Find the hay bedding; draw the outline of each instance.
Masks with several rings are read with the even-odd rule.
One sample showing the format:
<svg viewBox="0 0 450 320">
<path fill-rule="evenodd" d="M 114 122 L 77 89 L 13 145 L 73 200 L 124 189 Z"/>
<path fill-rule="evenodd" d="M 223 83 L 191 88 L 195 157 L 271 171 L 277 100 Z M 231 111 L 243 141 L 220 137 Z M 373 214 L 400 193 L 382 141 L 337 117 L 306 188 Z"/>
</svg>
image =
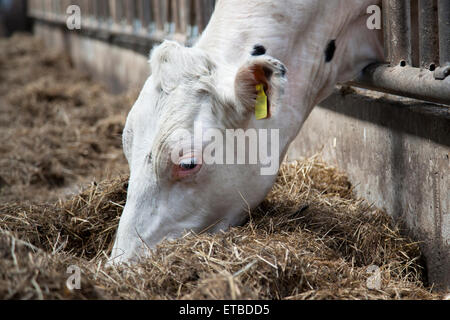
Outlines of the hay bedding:
<svg viewBox="0 0 450 320">
<path fill-rule="evenodd" d="M 17 35 L 10 39 L 0 40 L 0 179 L 0 190 L 3 201 L 27 200 L 40 201 L 57 200 L 63 187 L 67 193 L 73 192 L 72 186 L 88 182 L 94 178 L 98 180 L 112 177 L 117 172 L 127 173 L 126 164 L 120 151 L 121 143 L 121 130 L 128 110 L 134 99 L 134 94 L 116 96 L 107 93 L 103 87 L 90 79 L 88 75 L 74 69 L 66 55 L 44 48 L 41 42 L 26 35 Z"/>
<path fill-rule="evenodd" d="M 66 58 L 55 58 L 34 39 L 21 34 L 9 40 L 0 40 L 0 98 L 2 118 L 1 173 L 2 180 L 0 212 L 0 299 L 96 299 L 100 298 L 139 299 L 441 299 L 424 286 L 424 275 L 418 244 L 402 236 L 400 230 L 386 214 L 354 196 L 351 185 L 345 176 L 322 162 L 317 157 L 283 165 L 276 183 L 264 202 L 255 210 L 248 212 L 248 223 L 219 234 L 189 234 L 175 241 L 162 243 L 151 257 L 138 265 L 108 268 L 104 266 L 126 197 L 127 177 L 119 174 L 126 169 L 117 138 L 124 120 L 122 113 L 131 103 L 130 96 L 111 96 L 88 78 L 75 72 Z M 78 265 L 82 270 L 81 290 L 69 290 L 65 285 L 69 265 Z M 367 280 L 371 275 L 367 270 L 370 265 L 379 266 L 383 282 L 379 290 L 368 289 Z M 70 196 L 64 195 L 73 184 L 94 180 L 99 181 Z M 11 159 L 20 159 L 20 165 L 11 165 Z M 70 127 L 65 120 L 64 113 L 70 118 Z M 108 174 L 98 168 L 107 166 Z M 40 191 L 39 202 L 34 196 Z M 101 158 L 109 152 L 109 159 Z"/>
</svg>

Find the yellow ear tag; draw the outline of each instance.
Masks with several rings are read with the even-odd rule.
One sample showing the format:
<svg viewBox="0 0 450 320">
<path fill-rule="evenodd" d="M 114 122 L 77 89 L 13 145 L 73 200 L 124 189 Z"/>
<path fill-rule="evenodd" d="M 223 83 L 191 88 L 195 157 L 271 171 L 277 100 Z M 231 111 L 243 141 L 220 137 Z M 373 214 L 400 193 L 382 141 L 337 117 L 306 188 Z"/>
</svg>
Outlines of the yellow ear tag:
<svg viewBox="0 0 450 320">
<path fill-rule="evenodd" d="M 258 84 L 256 87 L 257 94 L 255 110 L 255 115 L 257 120 L 261 120 L 267 118 L 268 116 L 267 96 L 266 95 L 264 90 L 264 86 L 262 84 Z"/>
</svg>

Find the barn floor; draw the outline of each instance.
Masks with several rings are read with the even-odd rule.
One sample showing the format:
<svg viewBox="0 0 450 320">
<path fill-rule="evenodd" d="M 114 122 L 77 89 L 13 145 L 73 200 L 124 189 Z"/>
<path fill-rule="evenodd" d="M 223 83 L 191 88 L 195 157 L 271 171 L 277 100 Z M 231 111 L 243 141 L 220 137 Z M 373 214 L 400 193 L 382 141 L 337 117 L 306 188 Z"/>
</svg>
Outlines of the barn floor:
<svg viewBox="0 0 450 320">
<path fill-rule="evenodd" d="M 318 157 L 283 165 L 276 185 L 263 203 L 249 214 L 248 223 L 220 234 L 191 234 L 179 240 L 160 244 L 153 257 L 134 267 L 104 267 L 126 197 L 127 165 L 122 153 L 120 136 L 126 115 L 138 91 L 114 96 L 87 75 L 73 68 L 69 58 L 63 54 L 44 48 L 41 42 L 28 35 L 23 34 L 0 40 L 0 297 L 6 299 L 309 299 L 441 299 L 424 278 L 425 273 L 418 244 L 403 236 L 388 215 L 355 196 L 350 183 L 344 174 L 320 161 Z M 69 290 L 66 286 L 67 268 L 74 265 L 81 269 L 81 290 Z"/>
</svg>

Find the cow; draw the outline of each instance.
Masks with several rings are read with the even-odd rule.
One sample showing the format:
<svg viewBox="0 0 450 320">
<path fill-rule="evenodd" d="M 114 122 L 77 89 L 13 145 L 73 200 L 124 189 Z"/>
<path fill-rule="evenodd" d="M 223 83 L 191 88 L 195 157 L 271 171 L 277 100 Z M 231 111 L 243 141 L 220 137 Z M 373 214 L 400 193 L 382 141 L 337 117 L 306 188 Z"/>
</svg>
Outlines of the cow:
<svg viewBox="0 0 450 320">
<path fill-rule="evenodd" d="M 335 85 L 355 78 L 369 64 L 383 60 L 382 36 L 380 30 L 367 28 L 367 9 L 373 5 L 380 5 L 378 0 L 245 0 L 219 0 L 208 25 L 193 47 L 186 47 L 173 41 L 165 41 L 151 51 L 149 64 L 151 72 L 127 118 L 123 134 L 123 149 L 130 168 L 130 174 L 126 204 L 121 217 L 109 263 L 132 263 L 144 257 L 163 239 L 176 239 L 188 231 L 213 233 L 243 223 L 247 216 L 247 212 L 260 204 L 274 184 L 279 166 L 290 144 L 297 135 L 314 106 L 331 94 Z M 266 148 L 276 154 L 275 169 L 267 174 L 261 174 L 267 162 L 238 164 L 202 162 L 203 147 L 212 140 L 202 136 L 196 143 L 186 143 L 190 139 L 173 138 L 175 132 L 194 132 L 196 123 L 201 123 L 202 127 L 226 133 L 229 129 L 256 130 L 278 130 L 277 139 L 268 139 Z M 256 106 L 262 112 L 259 117 L 254 115 Z M 245 156 L 252 156 L 247 149 Z"/>
</svg>

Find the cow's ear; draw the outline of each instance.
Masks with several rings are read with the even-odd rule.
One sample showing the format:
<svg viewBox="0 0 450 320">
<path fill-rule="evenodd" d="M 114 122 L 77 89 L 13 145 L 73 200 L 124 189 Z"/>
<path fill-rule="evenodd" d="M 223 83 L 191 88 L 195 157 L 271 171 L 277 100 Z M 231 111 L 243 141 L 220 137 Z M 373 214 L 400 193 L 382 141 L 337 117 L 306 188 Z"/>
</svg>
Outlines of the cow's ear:
<svg viewBox="0 0 450 320">
<path fill-rule="evenodd" d="M 262 98 L 267 97 L 267 119 L 273 113 L 283 94 L 286 82 L 286 68 L 281 62 L 269 56 L 264 55 L 262 56 L 252 57 L 237 72 L 235 80 L 235 95 L 240 105 L 245 113 L 254 112 Z"/>
<path fill-rule="evenodd" d="M 152 75 L 155 81 L 160 84 L 162 90 L 167 93 L 172 91 L 180 85 L 180 83 L 185 82 L 194 77 L 210 76 L 215 68 L 215 64 L 204 51 L 196 48 L 188 48 L 174 41 L 166 40 L 161 44 L 153 49 L 150 56 L 150 63 Z"/>
</svg>

